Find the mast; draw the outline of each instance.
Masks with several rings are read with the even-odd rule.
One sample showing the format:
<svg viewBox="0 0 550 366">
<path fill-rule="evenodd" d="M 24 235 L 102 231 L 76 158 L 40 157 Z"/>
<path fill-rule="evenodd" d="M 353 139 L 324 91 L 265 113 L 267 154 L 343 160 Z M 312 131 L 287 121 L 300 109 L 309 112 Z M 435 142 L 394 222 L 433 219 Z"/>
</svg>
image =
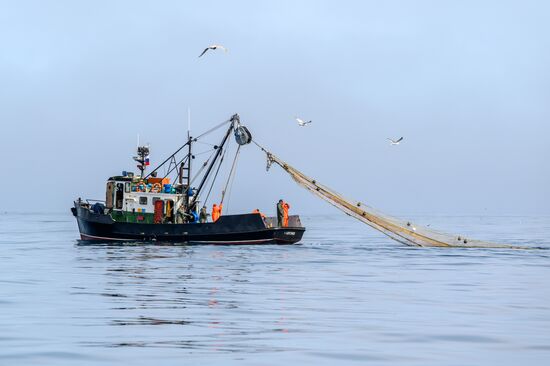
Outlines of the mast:
<svg viewBox="0 0 550 366">
<path fill-rule="evenodd" d="M 193 159 L 192 150 L 192 138 L 190 134 L 191 128 L 191 124 L 190 109 L 188 106 L 188 127 L 187 131 L 188 143 L 187 166 L 188 167 L 182 166 L 182 178 L 186 179 L 185 185 L 182 185 L 182 188 L 185 188 L 184 192 L 185 198 L 185 205 L 188 211 L 190 209 L 189 205 L 190 201 L 189 190 L 192 188 L 190 187 L 191 181 L 191 175 L 192 157 Z M 186 176 L 183 178 L 183 174 L 186 169 Z M 183 184 L 183 180 L 179 183 Z M 184 163 L 181 164 L 184 165 Z"/>
<path fill-rule="evenodd" d="M 224 148 L 224 146 L 230 134 L 234 127 L 236 121 L 238 121 L 238 115 L 234 115 L 231 119 L 231 123 L 221 143 L 217 148 L 216 154 L 212 160 L 198 187 L 196 192 L 196 196 L 198 197 L 204 185 L 214 166 L 221 154 Z"/>
<path fill-rule="evenodd" d="M 191 114 L 190 107 L 188 107 L 188 128 L 187 132 L 188 138 L 188 156 L 187 161 L 188 159 L 187 180 L 187 184 L 188 188 L 192 188 L 190 187 L 191 177 L 191 169 L 193 156 L 192 153 L 192 138 L 190 134 L 191 128 Z M 187 204 L 189 200 L 190 199 L 187 199 Z"/>
<path fill-rule="evenodd" d="M 146 168 L 149 164 L 149 147 L 147 146 L 139 146 L 138 144 L 137 151 L 137 156 L 132 157 L 138 163 L 137 167 L 140 171 L 140 176 L 142 177 L 144 176 L 144 172 Z"/>
<path fill-rule="evenodd" d="M 185 198 L 185 208 L 189 209 L 190 198 L 188 193 L 190 188 L 191 178 L 191 165 L 192 165 L 191 161 L 193 157 L 192 152 L 192 138 L 188 131 L 188 147 L 187 162 L 187 166 L 185 166 L 185 160 L 181 165 L 181 173 L 180 177 L 182 178 L 180 183 L 182 184 L 183 193 Z"/>
<path fill-rule="evenodd" d="M 167 175 L 171 173 L 174 169 L 178 169 L 178 182 L 181 186 L 183 195 L 182 199 L 188 213 L 196 203 L 199 196 L 213 168 L 222 154 L 226 143 L 232 131 L 239 122 L 239 118 L 238 114 L 233 115 L 230 119 L 218 125 L 202 134 L 197 137 L 192 137 L 190 131 L 190 111 L 188 111 L 188 138 L 185 144 L 181 146 L 144 178 L 148 177 L 164 165 L 187 146 L 187 153 L 184 159 L 181 160 L 180 163 L 176 163 L 173 169 L 169 169 Z M 223 138 L 219 146 L 213 146 L 216 151 L 212 160 L 193 195 L 193 200 L 188 194 L 192 179 L 191 170 L 192 166 L 193 154 L 192 144 L 203 136 L 219 128 L 229 122 L 230 125 Z M 142 160 L 147 161 L 146 165 L 148 165 L 148 147 L 147 148 L 147 156 Z M 138 161 L 138 157 L 133 158 Z"/>
</svg>

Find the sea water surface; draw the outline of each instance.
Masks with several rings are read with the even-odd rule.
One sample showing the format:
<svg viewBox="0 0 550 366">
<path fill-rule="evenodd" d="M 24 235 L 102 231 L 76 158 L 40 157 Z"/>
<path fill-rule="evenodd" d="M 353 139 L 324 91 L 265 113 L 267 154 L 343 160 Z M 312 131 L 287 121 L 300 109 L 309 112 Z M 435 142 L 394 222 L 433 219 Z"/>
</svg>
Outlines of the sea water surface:
<svg viewBox="0 0 550 366">
<path fill-rule="evenodd" d="M 79 244 L 76 224 L 70 214 L 0 214 L 0 365 L 173 365 L 177 364 L 264 365 L 300 364 L 323 365 L 364 364 L 395 365 L 550 365 L 550 249 L 550 221 L 550 217 L 508 217 L 430 216 L 414 217 L 416 222 L 481 239 L 544 248 L 531 250 L 487 249 L 412 248 L 401 245 L 344 215 L 302 218 L 308 229 L 301 244 L 288 246 L 87 245 Z"/>
</svg>

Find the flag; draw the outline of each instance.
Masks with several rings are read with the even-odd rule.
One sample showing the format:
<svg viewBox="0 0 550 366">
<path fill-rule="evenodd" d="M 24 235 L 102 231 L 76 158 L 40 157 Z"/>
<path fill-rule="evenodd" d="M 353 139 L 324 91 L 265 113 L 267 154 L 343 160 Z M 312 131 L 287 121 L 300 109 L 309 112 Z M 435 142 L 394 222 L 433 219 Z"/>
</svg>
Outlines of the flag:
<svg viewBox="0 0 550 366">
<path fill-rule="evenodd" d="M 148 154 L 145 158 L 144 164 L 145 166 L 149 166 L 150 164 L 149 157 Z"/>
</svg>

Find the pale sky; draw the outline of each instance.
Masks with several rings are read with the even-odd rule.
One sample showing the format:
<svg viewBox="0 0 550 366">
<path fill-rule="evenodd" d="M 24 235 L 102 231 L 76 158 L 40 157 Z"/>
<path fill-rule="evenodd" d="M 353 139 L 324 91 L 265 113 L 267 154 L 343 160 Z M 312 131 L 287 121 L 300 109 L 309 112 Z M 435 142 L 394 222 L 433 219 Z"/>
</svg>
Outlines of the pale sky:
<svg viewBox="0 0 550 366">
<path fill-rule="evenodd" d="M 76 197 L 104 198 L 105 179 L 124 170 L 136 170 L 132 159 L 138 134 L 151 145 L 152 164 L 158 163 L 185 141 L 188 106 L 192 115 L 192 132 L 196 135 L 238 112 L 257 140 L 297 168 L 348 197 L 358 199 L 391 214 L 415 213 L 444 214 L 550 214 L 550 132 L 550 1 L 329 1 L 196 1 L 95 1 L 0 1 L 0 108 L 2 169 L 0 175 L 4 191 L 0 211 L 67 211 Z M 254 145 L 243 148 L 228 210 L 233 213 L 259 208 L 269 213 L 281 196 L 291 202 L 293 214 L 340 213 L 296 185 L 281 169 L 275 167 L 266 174 L 264 157 Z M 224 44 L 230 52 L 214 52 L 198 58 L 205 46 L 214 43 Z M 294 116 L 314 121 L 308 128 L 298 128 Z M 390 146 L 386 138 L 405 136 L 400 146 Z"/>
</svg>

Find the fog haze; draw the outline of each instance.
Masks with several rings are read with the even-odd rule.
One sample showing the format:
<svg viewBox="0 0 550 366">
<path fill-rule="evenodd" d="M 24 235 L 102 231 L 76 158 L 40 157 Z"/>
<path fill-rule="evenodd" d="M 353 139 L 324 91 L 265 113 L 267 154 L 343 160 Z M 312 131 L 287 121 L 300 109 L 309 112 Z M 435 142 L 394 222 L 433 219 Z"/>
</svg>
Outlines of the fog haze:
<svg viewBox="0 0 550 366">
<path fill-rule="evenodd" d="M 132 1 L 0 1 L 0 109 L 2 170 L 0 176 L 4 190 L 0 211 L 67 211 L 76 197 L 104 198 L 105 179 L 124 170 L 136 170 L 132 159 L 138 133 L 143 143 L 150 143 L 153 166 L 185 141 L 187 130 L 187 109 L 191 110 L 192 133 L 196 135 L 238 112 L 256 140 L 292 165 L 348 197 L 361 200 L 389 213 L 494 214 L 550 214 L 549 130 L 550 120 L 550 3 L 543 1 L 278 1 L 269 3 L 248 1 L 156 2 Z M 253 145 L 243 148 L 228 210 L 245 213 L 257 207 L 265 211 L 274 210 L 274 202 L 282 197 L 290 202 L 295 213 L 340 213 L 299 187 L 277 166 L 265 172 L 265 156 Z M 227 54 L 217 51 L 197 57 L 208 44 L 223 44 L 230 50 Z M 293 117 L 313 120 L 311 127 L 299 128 Z M 386 138 L 405 136 L 400 146 L 390 146 Z M 215 144 L 219 134 L 207 140 Z"/>
</svg>

